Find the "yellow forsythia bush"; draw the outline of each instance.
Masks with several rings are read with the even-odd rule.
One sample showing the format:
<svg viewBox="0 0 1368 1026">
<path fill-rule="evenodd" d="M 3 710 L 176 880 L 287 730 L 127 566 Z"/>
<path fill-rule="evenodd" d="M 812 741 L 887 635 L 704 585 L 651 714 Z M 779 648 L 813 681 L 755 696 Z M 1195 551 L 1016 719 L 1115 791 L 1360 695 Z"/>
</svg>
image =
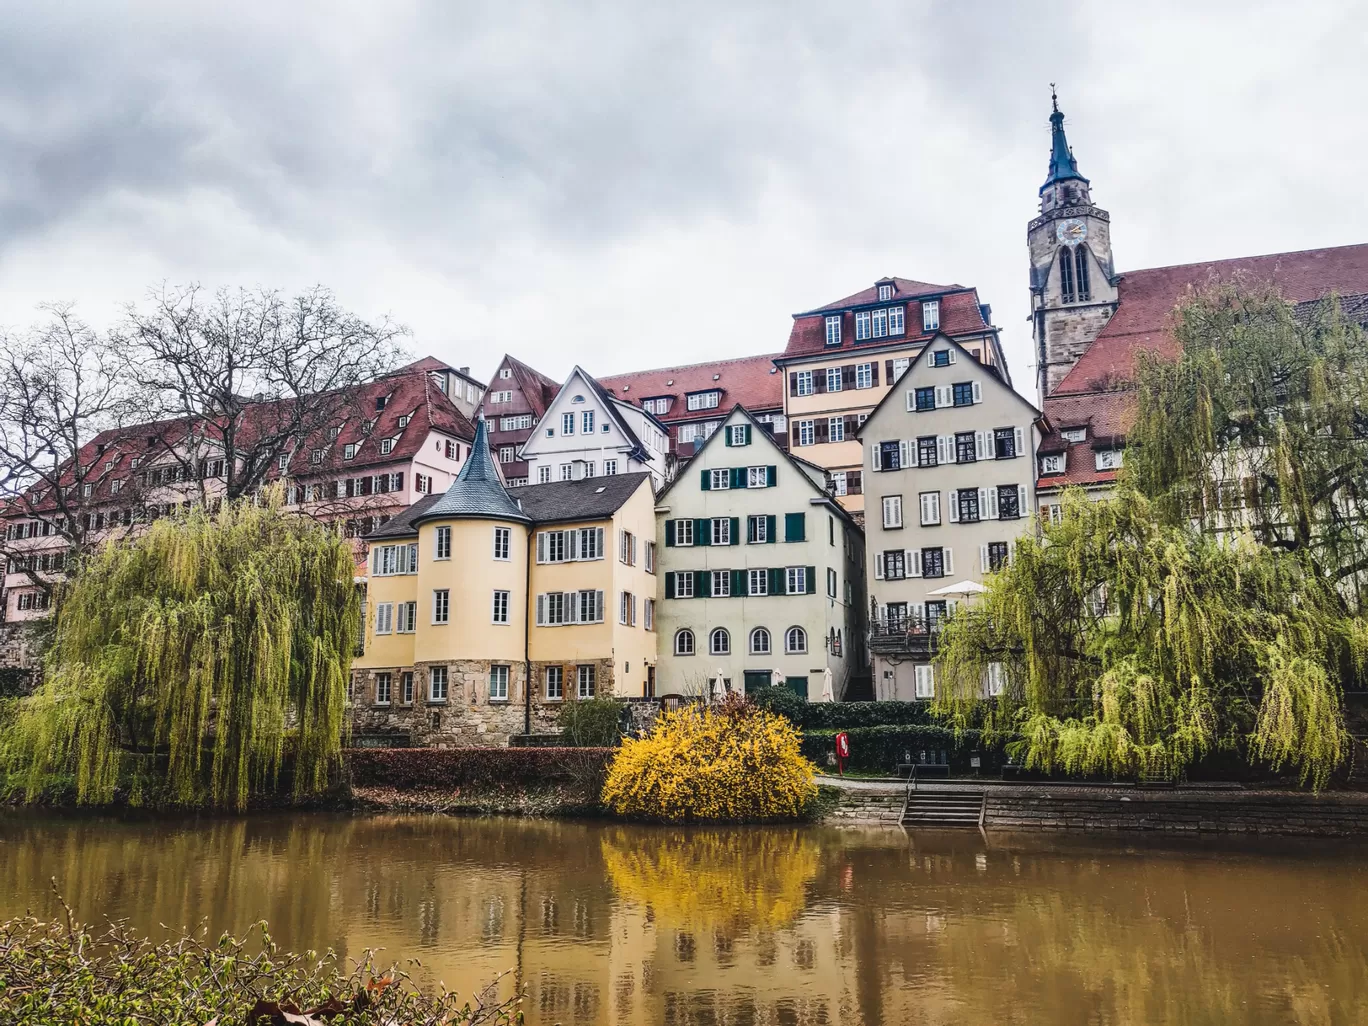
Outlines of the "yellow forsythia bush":
<svg viewBox="0 0 1368 1026">
<path fill-rule="evenodd" d="M 712 708 L 691 707 L 662 714 L 646 738 L 625 740 L 609 770 L 602 797 L 604 804 L 618 815 L 676 822 L 708 820 L 767 820 L 799 817 L 816 794 L 813 765 L 801 755 L 798 733 L 788 720 L 759 709 L 737 698 Z"/>
</svg>

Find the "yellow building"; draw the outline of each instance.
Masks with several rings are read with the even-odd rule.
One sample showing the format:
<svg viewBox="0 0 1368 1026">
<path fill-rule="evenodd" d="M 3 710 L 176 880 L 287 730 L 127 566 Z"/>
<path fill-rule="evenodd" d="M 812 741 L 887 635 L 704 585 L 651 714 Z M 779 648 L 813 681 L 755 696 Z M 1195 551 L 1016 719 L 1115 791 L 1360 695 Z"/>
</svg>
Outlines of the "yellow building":
<svg viewBox="0 0 1368 1026">
<path fill-rule="evenodd" d="M 408 734 L 415 743 L 449 746 L 505 743 L 511 734 L 549 730 L 562 702 L 599 696 L 622 698 L 652 696 L 655 683 L 655 495 L 647 472 L 505 489 L 491 457 L 481 420 L 471 456 L 450 490 L 420 501 L 371 536 L 363 655 L 355 661 L 352 694 L 355 730 L 361 734 Z"/>
</svg>

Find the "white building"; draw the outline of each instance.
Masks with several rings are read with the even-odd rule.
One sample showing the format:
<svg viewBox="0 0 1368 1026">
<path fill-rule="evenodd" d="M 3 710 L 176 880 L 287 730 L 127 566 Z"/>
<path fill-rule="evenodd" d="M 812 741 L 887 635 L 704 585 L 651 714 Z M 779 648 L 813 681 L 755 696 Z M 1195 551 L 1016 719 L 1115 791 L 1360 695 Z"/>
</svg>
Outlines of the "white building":
<svg viewBox="0 0 1368 1026">
<path fill-rule="evenodd" d="M 614 398 L 577 365 L 516 457 L 527 462 L 528 484 L 648 471 L 657 490 L 665 484 L 669 430 L 649 412 Z"/>
<path fill-rule="evenodd" d="M 941 334 L 927 345 L 860 429 L 867 461 L 866 566 L 876 615 L 871 632 L 875 698 L 905 700 L 934 698 L 934 636 L 942 621 L 994 570 L 1010 559 L 1015 538 L 1032 529 L 1035 454 L 1043 425 L 1040 412 L 960 344 Z M 996 680 L 984 684 L 991 692 Z"/>
<path fill-rule="evenodd" d="M 834 697 L 840 699 L 853 679 L 867 674 L 864 646 L 863 537 L 851 516 L 828 494 L 825 470 L 789 456 L 762 423 L 737 405 L 658 499 L 659 611 L 658 694 L 696 694 L 720 673 L 734 690 L 775 684 L 779 673 L 798 694 L 816 700 L 821 696 L 825 670 L 832 671 Z"/>
</svg>

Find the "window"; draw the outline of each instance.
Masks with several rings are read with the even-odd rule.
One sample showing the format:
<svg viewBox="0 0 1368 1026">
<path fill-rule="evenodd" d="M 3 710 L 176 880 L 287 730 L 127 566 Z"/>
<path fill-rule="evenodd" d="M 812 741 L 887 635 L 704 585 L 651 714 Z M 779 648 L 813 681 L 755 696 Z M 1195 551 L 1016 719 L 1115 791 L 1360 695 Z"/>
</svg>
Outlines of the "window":
<svg viewBox="0 0 1368 1026">
<path fill-rule="evenodd" d="M 681 519 L 669 522 L 674 525 L 675 545 L 680 546 L 691 546 L 695 544 L 694 533 L 694 521 L 690 519 Z"/>
<path fill-rule="evenodd" d="M 755 466 L 747 468 L 747 488 L 764 488 L 770 486 L 769 469 L 767 466 Z"/>
<path fill-rule="evenodd" d="M 404 671 L 400 676 L 400 702 L 404 705 L 410 705 L 413 703 L 414 681 L 414 673 L 411 671 Z"/>
<path fill-rule="evenodd" d="M 310 462 L 316 464 L 321 463 L 323 452 L 321 448 L 316 448 L 311 451 L 310 458 Z"/>
<path fill-rule="evenodd" d="M 1003 568 L 1009 562 L 1009 551 L 1008 542 L 989 542 L 985 547 L 986 562 L 983 568 L 984 572 L 995 572 Z"/>
<path fill-rule="evenodd" d="M 885 337 L 888 333 L 888 318 L 886 309 L 877 309 L 870 312 L 871 322 L 871 335 L 876 338 Z"/>
<path fill-rule="evenodd" d="M 924 436 L 917 439 L 917 466 L 922 467 L 933 467 L 938 465 L 938 445 L 936 436 Z"/>
<path fill-rule="evenodd" d="M 923 302 L 922 306 L 923 324 L 923 331 L 928 332 L 938 330 L 940 325 L 939 316 L 939 303 L 936 299 L 931 301 Z"/>
<path fill-rule="evenodd" d="M 1080 302 L 1090 300 L 1090 277 L 1088 264 L 1086 258 L 1087 249 L 1080 244 L 1074 251 L 1076 275 L 1077 297 Z"/>
<path fill-rule="evenodd" d="M 915 408 L 918 411 L 925 411 L 934 410 L 936 406 L 935 387 L 921 387 L 916 389 L 914 394 Z"/>
<path fill-rule="evenodd" d="M 950 366 L 953 362 L 952 358 L 953 354 L 951 350 L 946 349 L 936 351 L 931 354 L 930 366 L 939 368 Z"/>
<path fill-rule="evenodd" d="M 785 651 L 789 654 L 799 654 L 807 652 L 807 637 L 806 632 L 802 627 L 794 626 L 788 629 L 785 634 Z"/>
<path fill-rule="evenodd" d="M 554 592 L 537 596 L 538 611 L 537 621 L 538 625 L 553 626 L 565 624 L 568 620 L 566 614 L 567 610 L 566 593 Z"/>
<path fill-rule="evenodd" d="M 619 543 L 619 562 L 631 566 L 636 565 L 636 538 L 634 534 L 625 530 L 620 532 Z"/>
<path fill-rule="evenodd" d="M 1061 474 L 1065 472 L 1066 464 L 1066 454 L 1060 453 L 1058 454 L 1043 455 L 1041 458 L 1041 471 L 1042 475 Z"/>
<path fill-rule="evenodd" d="M 508 701 L 509 675 L 510 667 L 506 665 L 492 665 L 490 669 L 489 686 L 489 701 Z"/>
<path fill-rule="evenodd" d="M 838 593 L 838 580 L 836 571 L 831 568 L 827 568 L 827 593 L 828 597 L 833 599 L 837 597 Z"/>
<path fill-rule="evenodd" d="M 893 286 L 890 284 L 882 284 L 878 286 L 878 302 L 887 302 L 892 298 L 893 292 Z"/>
<path fill-rule="evenodd" d="M 655 628 L 655 600 L 651 598 L 647 598 L 644 602 L 644 629 L 652 632 Z"/>
<path fill-rule="evenodd" d="M 928 664 L 917 664 L 915 668 L 915 698 L 920 699 L 933 699 L 935 695 L 933 667 Z"/>
<path fill-rule="evenodd" d="M 711 655 L 726 655 L 730 654 L 730 639 L 728 631 L 723 628 L 715 628 L 710 635 L 710 648 L 709 650 Z"/>
<path fill-rule="evenodd" d="M 492 622 L 496 624 L 506 624 L 510 623 L 509 614 L 509 592 L 505 590 L 495 590 L 493 593 Z"/>
<path fill-rule="evenodd" d="M 770 542 L 769 520 L 768 516 L 761 514 L 759 515 L 749 515 L 747 519 L 747 540 L 749 544 L 761 544 Z"/>
<path fill-rule="evenodd" d="M 624 625 L 635 626 L 636 622 L 636 598 L 632 593 L 624 591 L 620 595 L 619 622 Z"/>
<path fill-rule="evenodd" d="M 434 559 L 443 560 L 449 559 L 451 555 L 451 528 L 447 526 L 440 526 L 436 529 L 435 542 L 435 552 Z"/>
<path fill-rule="evenodd" d="M 709 488 L 712 490 L 724 490 L 730 488 L 730 471 L 726 468 L 720 469 L 711 469 L 709 477 Z"/>
<path fill-rule="evenodd" d="M 1014 485 L 997 486 L 996 492 L 997 496 L 997 513 L 999 519 L 1015 519 L 1020 517 L 1021 513 L 1018 487 Z"/>
<path fill-rule="evenodd" d="M 443 702 L 447 701 L 448 670 L 447 666 L 435 666 L 430 669 L 429 684 L 429 702 Z"/>
<path fill-rule="evenodd" d="M 1015 458 L 1018 454 L 1019 447 L 1018 442 L 1019 429 L 1009 428 L 999 428 L 994 430 L 994 439 L 993 454 L 995 458 L 1000 459 Z"/>
<path fill-rule="evenodd" d="M 549 483 L 551 480 L 551 468 L 548 464 L 538 467 L 538 483 Z"/>
<path fill-rule="evenodd" d="M 449 589 L 433 589 L 433 616 L 432 623 L 437 624 L 445 624 L 449 622 Z"/>
<path fill-rule="evenodd" d="M 905 443 L 898 441 L 884 441 L 877 444 L 878 461 L 875 469 L 886 471 L 897 470 L 902 467 L 902 451 Z"/>
<path fill-rule="evenodd" d="M 808 590 L 807 567 L 788 567 L 786 571 L 786 594 L 806 594 Z"/>
<path fill-rule="evenodd" d="M 842 368 L 838 367 L 834 367 L 825 369 L 825 388 L 827 392 L 836 392 L 843 390 L 843 377 Z"/>
<path fill-rule="evenodd" d="M 444 454 L 447 459 L 459 459 L 460 455 L 459 445 L 453 441 L 447 440 L 444 443 Z"/>
<path fill-rule="evenodd" d="M 408 601 L 408 602 L 398 603 L 396 607 L 397 618 L 396 631 L 400 633 L 413 633 L 416 628 L 417 601 Z"/>
<path fill-rule="evenodd" d="M 825 318 L 825 339 L 826 345 L 832 346 L 841 344 L 841 321 L 842 319 L 840 315 L 830 315 Z"/>
<path fill-rule="evenodd" d="M 655 398 L 643 400 L 642 407 L 646 412 L 659 415 L 668 413 L 670 402 L 670 398 Z"/>
<path fill-rule="evenodd" d="M 654 574 L 656 569 L 656 543 L 652 541 L 647 541 L 644 546 L 645 558 L 645 568 L 647 573 Z"/>
<path fill-rule="evenodd" d="M 516 446 L 500 446 L 498 450 L 498 458 L 501 463 L 510 463 L 515 461 L 516 455 Z"/>
<path fill-rule="evenodd" d="M 1113 470 L 1118 469 L 1122 466 L 1123 460 L 1122 450 L 1116 449 L 1099 449 L 1094 452 L 1095 460 L 1095 466 L 1097 470 Z"/>
<path fill-rule="evenodd" d="M 357 449 L 357 443 L 347 443 L 344 448 L 344 460 L 351 460 L 355 457 Z"/>
<path fill-rule="evenodd" d="M 798 444 L 801 446 L 809 446 L 815 444 L 815 421 L 811 420 L 803 420 L 798 422 Z"/>
<path fill-rule="evenodd" d="M 731 447 L 742 447 L 749 444 L 749 434 L 746 429 L 748 425 L 740 424 L 742 425 L 732 425 L 727 428 L 727 439 L 726 444 Z"/>
<path fill-rule="evenodd" d="M 771 641 L 769 631 L 763 627 L 756 627 L 750 632 L 749 650 L 752 655 L 768 655 L 771 651 Z"/>
<path fill-rule="evenodd" d="M 849 485 L 846 471 L 833 471 L 830 476 L 833 494 L 837 496 L 843 496 L 848 494 Z"/>
<path fill-rule="evenodd" d="M 376 634 L 392 634 L 394 603 L 376 603 Z"/>
<path fill-rule="evenodd" d="M 1069 443 L 1080 443 L 1086 441 L 1086 428 L 1070 428 L 1065 429 L 1060 432 L 1062 438 Z"/>
<path fill-rule="evenodd" d="M 731 545 L 731 518 L 711 518 L 711 545 Z"/>
<path fill-rule="evenodd" d="M 904 550 L 899 549 L 895 550 L 887 550 L 882 553 L 883 567 L 883 578 L 887 580 L 901 580 L 906 578 L 906 554 Z"/>
<path fill-rule="evenodd" d="M 498 428 L 502 431 L 508 431 L 530 429 L 533 425 L 533 417 L 529 414 L 501 417 Z"/>
<path fill-rule="evenodd" d="M 763 568 L 753 568 L 748 571 L 748 594 L 752 596 L 763 596 L 768 594 L 768 571 Z"/>
<path fill-rule="evenodd" d="M 712 597 L 730 597 L 730 579 L 731 575 L 729 570 L 713 570 L 711 574 L 711 589 L 710 593 Z"/>
<path fill-rule="evenodd" d="M 843 416 L 835 416 L 828 419 L 828 441 L 833 442 L 841 442 L 845 441 L 845 420 Z"/>
<path fill-rule="evenodd" d="M 887 312 L 888 316 L 888 333 L 891 335 L 902 335 L 905 330 L 905 308 L 902 306 L 895 306 L 889 308 Z M 895 361 L 895 374 L 899 372 L 896 366 L 897 361 Z"/>
<path fill-rule="evenodd" d="M 795 373 L 795 380 L 794 391 L 796 395 L 801 396 L 811 395 L 814 391 L 813 374 L 812 370 L 803 370 Z"/>
<path fill-rule="evenodd" d="M 587 410 L 581 412 L 581 432 L 584 434 L 592 434 L 595 429 L 595 411 L 591 410 Z"/>
<path fill-rule="evenodd" d="M 594 698 L 596 690 L 596 667 L 591 664 L 577 665 L 577 696 L 582 699 Z"/>
<path fill-rule="evenodd" d="M 959 522 L 976 522 L 980 521 L 979 496 L 978 488 L 964 488 L 958 490 L 956 498 Z"/>
<path fill-rule="evenodd" d="M 545 675 L 545 696 L 548 701 L 560 701 L 563 697 L 563 666 L 551 666 L 546 668 Z"/>
<path fill-rule="evenodd" d="M 940 499 L 940 491 L 919 493 L 920 520 L 921 526 L 932 526 L 941 524 Z"/>
<path fill-rule="evenodd" d="M 959 382 L 952 385 L 953 393 L 953 405 L 958 407 L 963 406 L 972 405 L 974 401 L 974 391 L 972 382 Z"/>
<path fill-rule="evenodd" d="M 676 632 L 674 639 L 674 655 L 679 656 L 691 656 L 695 654 L 695 639 L 693 631 L 686 628 Z"/>
<path fill-rule="evenodd" d="M 971 463 L 976 461 L 977 455 L 977 446 L 974 432 L 960 432 L 955 434 L 955 458 L 957 463 Z"/>
<path fill-rule="evenodd" d="M 857 389 L 866 389 L 872 387 L 873 381 L 873 367 L 872 363 L 864 363 L 856 366 L 855 371 L 855 385 Z"/>
<path fill-rule="evenodd" d="M 1004 689 L 1005 675 L 1002 662 L 989 662 L 987 669 L 987 688 L 989 697 L 997 697 L 1001 695 Z"/>
<path fill-rule="evenodd" d="M 382 455 L 385 455 L 391 453 L 393 449 L 394 440 L 387 438 L 381 440 L 379 450 Z"/>
<path fill-rule="evenodd" d="M 372 551 L 371 565 L 373 575 L 380 576 L 411 574 L 417 572 L 417 543 L 377 546 Z"/>
<path fill-rule="evenodd" d="M 921 555 L 921 562 L 922 576 L 928 578 L 935 578 L 944 577 L 949 572 L 945 555 L 948 550 L 940 548 L 923 548 Z"/>
<path fill-rule="evenodd" d="M 860 311 L 855 313 L 855 323 L 856 341 L 870 339 L 871 327 L 871 320 L 869 311 Z"/>
<path fill-rule="evenodd" d="M 900 495 L 882 497 L 882 522 L 884 529 L 902 528 L 902 508 Z"/>
<path fill-rule="evenodd" d="M 575 414 L 572 412 L 562 414 L 561 435 L 575 435 Z"/>
<path fill-rule="evenodd" d="M 512 390 L 502 390 L 500 391 L 494 391 L 489 393 L 489 402 L 492 404 L 499 404 L 511 402 L 513 394 Z"/>
<path fill-rule="evenodd" d="M 511 529 L 506 527 L 494 527 L 493 558 L 497 560 L 510 560 Z"/>
<path fill-rule="evenodd" d="M 391 702 L 391 674 L 387 673 L 379 673 L 376 675 L 375 698 L 376 705 L 389 705 Z"/>
</svg>

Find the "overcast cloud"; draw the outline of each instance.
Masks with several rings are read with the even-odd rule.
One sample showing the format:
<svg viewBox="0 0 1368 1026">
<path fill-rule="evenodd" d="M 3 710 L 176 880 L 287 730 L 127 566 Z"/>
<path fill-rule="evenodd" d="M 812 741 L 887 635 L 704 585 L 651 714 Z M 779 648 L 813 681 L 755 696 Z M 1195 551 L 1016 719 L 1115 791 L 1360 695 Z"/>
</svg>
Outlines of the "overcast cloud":
<svg viewBox="0 0 1368 1026">
<path fill-rule="evenodd" d="M 884 274 L 976 285 L 1002 329 L 1017 387 L 1031 389 L 1025 236 L 1048 159 L 1049 82 L 1058 81 L 1071 142 L 1097 202 L 1110 210 L 1120 269 L 1368 241 L 1364 167 L 1368 162 L 1368 6 L 1361 3 L 712 3 L 431 2 L 38 3 L 0 1 L 0 324 L 26 325 L 41 300 L 75 300 L 83 316 L 102 324 L 158 281 L 300 287 L 321 281 L 361 315 L 390 314 L 414 329 L 413 347 L 488 376 L 505 350 L 560 378 L 576 362 L 597 374 L 783 349 L 792 314 L 859 290 Z"/>
</svg>

